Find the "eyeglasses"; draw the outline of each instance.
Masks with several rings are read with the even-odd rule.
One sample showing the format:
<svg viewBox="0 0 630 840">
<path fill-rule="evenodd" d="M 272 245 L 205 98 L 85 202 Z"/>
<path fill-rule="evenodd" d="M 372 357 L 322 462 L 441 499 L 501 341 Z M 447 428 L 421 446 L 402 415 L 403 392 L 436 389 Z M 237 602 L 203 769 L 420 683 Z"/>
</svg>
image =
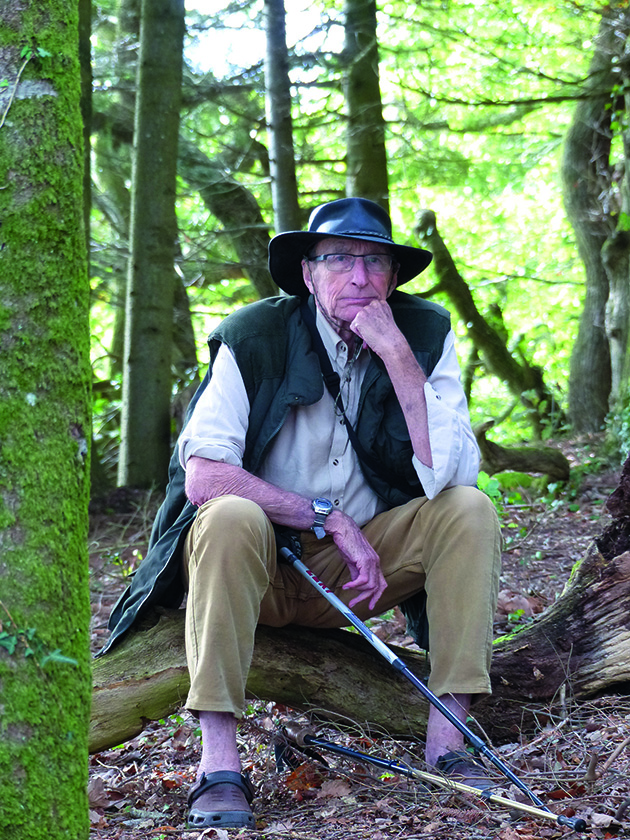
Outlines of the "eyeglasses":
<svg viewBox="0 0 630 840">
<path fill-rule="evenodd" d="M 335 273 L 342 273 L 351 271 L 353 268 L 357 259 L 362 259 L 367 272 L 371 274 L 380 274 L 385 273 L 391 270 L 394 263 L 394 258 L 388 254 L 374 254 L 358 255 L 346 253 L 340 253 L 338 254 L 330 253 L 311 257 L 305 257 L 305 259 L 311 262 L 323 262 L 328 270 Z"/>
</svg>

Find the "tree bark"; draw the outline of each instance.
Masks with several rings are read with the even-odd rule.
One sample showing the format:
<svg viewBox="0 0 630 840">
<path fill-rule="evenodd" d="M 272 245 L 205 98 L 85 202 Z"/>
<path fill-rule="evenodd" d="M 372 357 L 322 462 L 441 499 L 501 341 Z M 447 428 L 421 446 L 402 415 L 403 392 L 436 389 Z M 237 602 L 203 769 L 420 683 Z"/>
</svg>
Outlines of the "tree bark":
<svg viewBox="0 0 630 840">
<path fill-rule="evenodd" d="M 90 251 L 90 221 L 92 204 L 91 185 L 91 148 L 92 106 L 92 94 L 93 78 L 91 54 L 92 12 L 92 0 L 79 0 L 79 55 L 81 75 L 81 109 L 83 128 L 83 151 L 84 157 L 83 180 L 83 224 L 85 235 L 88 266 L 89 271 Z"/>
<path fill-rule="evenodd" d="M 614 183 L 610 186 L 619 190 L 619 212 L 614 233 L 609 237 L 602 250 L 602 259 L 609 281 L 609 295 L 606 307 L 606 331 L 609 344 L 611 364 L 611 392 L 609 401 L 612 417 L 611 428 L 619 432 L 620 416 L 626 402 L 629 364 L 630 322 L 630 166 L 624 165 L 622 177 L 618 167 L 613 172 L 619 179 L 618 185 Z M 630 68 L 625 53 L 618 69 L 622 75 L 621 85 L 626 92 L 618 105 L 624 104 L 614 115 L 624 125 L 623 136 L 624 160 L 630 161 L 630 129 L 626 115 L 630 113 Z"/>
<path fill-rule="evenodd" d="M 84 165 L 82 135 L 78 5 L 76 0 L 5 0 L 0 5 L 0 264 L 0 777 L 0 837 L 15 840 L 87 840 L 89 831 L 87 788 L 88 713 L 91 690 L 89 643 L 89 574 L 87 552 L 90 404 L 89 292 L 82 194 Z"/>
<path fill-rule="evenodd" d="M 266 42 L 265 82 L 267 125 L 269 136 L 269 160 L 275 233 L 300 229 L 301 225 L 298 197 L 293 138 L 291 86 L 288 69 L 285 9 L 284 0 L 265 0 L 264 7 Z"/>
<path fill-rule="evenodd" d="M 552 715 L 562 693 L 574 702 L 606 692 L 627 693 L 630 682 L 630 638 L 627 630 L 630 596 L 630 458 L 608 506 L 616 519 L 601 537 L 591 545 L 556 602 L 524 628 L 496 641 L 491 672 L 493 695 L 478 701 L 473 710 L 480 727 L 495 741 L 513 740 L 520 732 L 534 729 L 542 717 Z M 248 696 L 307 710 L 327 719 L 346 718 L 375 726 L 394 735 L 419 736 L 426 732 L 428 705 L 417 689 L 399 675 L 361 636 L 342 630 L 318 631 L 298 627 L 274 628 L 257 628 L 254 656 L 247 683 Z M 176 710 L 185 699 L 189 684 L 184 649 L 184 611 L 160 611 L 151 627 L 139 629 L 95 663 L 90 749 L 94 752 L 120 743 L 140 733 L 148 720 L 160 719 Z M 393 648 L 419 678 L 427 676 L 427 656 L 422 652 Z"/>
<path fill-rule="evenodd" d="M 630 25 L 630 14 L 624 3 L 614 2 L 604 9 L 586 86 L 588 95 L 578 102 L 565 142 L 562 169 L 564 199 L 568 217 L 574 229 L 580 256 L 584 263 L 586 275 L 586 292 L 576 342 L 572 353 L 569 382 L 569 414 L 574 429 L 579 432 L 595 432 L 600 430 L 608 412 L 611 389 L 611 359 L 606 327 L 606 307 L 609 296 L 610 279 L 606 269 L 614 266 L 604 246 L 615 235 L 614 180 L 611 158 L 613 105 L 615 101 L 615 88 L 623 83 L 623 68 L 627 62 L 626 46 Z M 619 329 L 619 305 L 614 314 L 615 330 Z M 615 269 L 623 268 L 623 261 L 615 259 Z M 613 250 L 620 250 L 618 241 L 609 243 Z M 628 285 L 627 272 L 620 282 Z"/>
<path fill-rule="evenodd" d="M 423 210 L 419 216 L 415 230 L 418 240 L 434 254 L 433 264 L 438 278 L 438 288 L 448 294 L 463 323 L 467 325 L 468 334 L 488 370 L 504 382 L 513 394 L 530 409 L 536 435 L 540 438 L 545 424 L 555 430 L 560 427 L 564 418 L 554 396 L 547 388 L 540 367 L 517 361 L 508 349 L 504 339 L 488 322 L 478 310 L 468 286 L 458 271 L 447 247 L 438 231 L 435 213 L 431 210 Z"/>
<path fill-rule="evenodd" d="M 141 38 L 134 136 L 131 219 L 131 250 L 127 288 L 125 343 L 119 473 L 119 484 L 137 487 L 166 486 L 171 449 L 171 423 L 170 408 L 172 385 L 171 365 L 172 357 L 174 295 L 176 277 L 174 267 L 177 232 L 175 197 L 184 22 L 184 0 L 142 0 Z"/>
<path fill-rule="evenodd" d="M 343 83 L 348 122 L 346 146 L 347 161 L 346 192 L 348 196 L 363 197 L 373 200 L 388 210 L 389 206 L 388 174 L 385 141 L 385 123 L 383 117 L 380 87 L 376 5 L 375 0 L 346 0 L 344 9 L 345 19 L 345 39 L 342 60 L 345 68 Z"/>
</svg>

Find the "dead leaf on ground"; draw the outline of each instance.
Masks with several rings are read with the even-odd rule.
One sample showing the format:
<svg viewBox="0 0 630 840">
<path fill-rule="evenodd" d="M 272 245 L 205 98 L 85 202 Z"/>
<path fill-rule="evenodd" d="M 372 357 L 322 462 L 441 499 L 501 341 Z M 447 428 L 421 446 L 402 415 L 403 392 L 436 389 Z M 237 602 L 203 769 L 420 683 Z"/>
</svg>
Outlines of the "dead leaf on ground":
<svg viewBox="0 0 630 840">
<path fill-rule="evenodd" d="M 320 798 L 342 798 L 349 795 L 351 792 L 351 786 L 345 781 L 337 779 L 332 779 L 324 782 L 318 792 L 317 797 Z"/>
<path fill-rule="evenodd" d="M 287 778 L 286 785 L 289 790 L 300 791 L 321 787 L 324 779 L 323 775 L 319 768 L 312 764 L 302 764 L 293 771 Z"/>
</svg>

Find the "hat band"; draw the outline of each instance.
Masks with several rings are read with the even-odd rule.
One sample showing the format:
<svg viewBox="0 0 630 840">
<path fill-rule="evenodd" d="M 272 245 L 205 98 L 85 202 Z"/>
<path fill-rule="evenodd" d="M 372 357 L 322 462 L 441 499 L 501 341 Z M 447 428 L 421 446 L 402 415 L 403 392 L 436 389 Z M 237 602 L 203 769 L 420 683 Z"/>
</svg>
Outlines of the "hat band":
<svg viewBox="0 0 630 840">
<path fill-rule="evenodd" d="M 326 234 L 330 236 L 369 236 L 373 238 L 378 238 L 390 244 L 394 244 L 393 239 L 381 233 L 372 230 L 364 229 L 365 230 L 335 231 L 323 231 L 325 230 L 313 231 L 319 234 Z"/>
</svg>

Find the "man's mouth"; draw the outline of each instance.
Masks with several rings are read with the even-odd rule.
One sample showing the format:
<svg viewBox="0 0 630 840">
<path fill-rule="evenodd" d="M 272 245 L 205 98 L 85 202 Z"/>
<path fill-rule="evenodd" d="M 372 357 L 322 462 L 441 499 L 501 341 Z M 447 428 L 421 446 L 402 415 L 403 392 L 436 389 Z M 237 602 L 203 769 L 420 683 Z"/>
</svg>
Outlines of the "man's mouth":
<svg viewBox="0 0 630 840">
<path fill-rule="evenodd" d="M 346 297 L 341 300 L 347 304 L 367 304 L 376 299 L 373 295 L 368 297 Z"/>
</svg>

